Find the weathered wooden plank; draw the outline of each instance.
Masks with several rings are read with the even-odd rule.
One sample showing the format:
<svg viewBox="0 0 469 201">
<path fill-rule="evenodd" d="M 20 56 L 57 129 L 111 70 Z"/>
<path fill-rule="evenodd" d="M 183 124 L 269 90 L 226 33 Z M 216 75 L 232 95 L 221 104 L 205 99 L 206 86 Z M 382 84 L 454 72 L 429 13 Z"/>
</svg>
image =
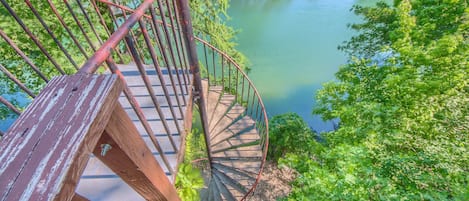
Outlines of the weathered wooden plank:
<svg viewBox="0 0 469 201">
<path fill-rule="evenodd" d="M 70 76 L 63 76 L 53 79 L 19 118 L 8 132 L 0 147 L 1 151 L 0 162 L 0 184 L 1 200 L 69 200 L 75 195 L 75 188 L 81 174 L 87 163 L 89 156 L 105 126 L 116 103 L 119 95 L 122 90 L 122 83 L 116 75 L 90 75 L 78 74 Z"/>
<path fill-rule="evenodd" d="M 156 108 L 141 108 L 141 110 L 147 119 L 151 120 L 152 119 L 156 119 L 160 120 L 161 119 L 160 115 L 157 111 Z M 179 112 L 175 112 L 175 118 L 172 114 L 169 108 L 161 108 L 162 113 L 167 121 L 171 121 L 175 119 L 182 120 L 182 117 L 180 113 Z M 137 115 L 133 109 L 125 109 L 131 120 L 138 120 L 138 116 Z"/>
<path fill-rule="evenodd" d="M 72 199 L 72 201 L 90 201 L 88 199 L 82 196 L 77 193 L 75 193 Z"/>
<path fill-rule="evenodd" d="M 173 74 L 173 78 L 175 81 L 175 85 L 173 86 L 170 80 L 170 75 L 163 75 L 163 77 L 165 81 L 165 86 L 170 87 L 174 89 L 175 87 L 177 94 L 183 94 L 181 93 L 187 94 L 187 92 L 186 90 L 180 91 L 179 84 L 184 85 L 184 83 L 181 79 L 181 83 L 178 82 L 176 78 L 176 75 Z M 140 75 L 136 75 L 138 76 L 125 76 L 125 79 L 128 85 L 132 87 L 135 86 L 142 86 L 143 82 L 143 81 Z M 148 75 L 148 77 L 150 80 L 151 85 L 154 85 L 161 86 L 161 83 L 158 76 L 156 75 Z"/>
<path fill-rule="evenodd" d="M 133 86 L 129 88 L 133 93 L 133 95 L 137 97 L 142 96 L 148 96 L 148 88 L 147 90 L 146 86 Z M 159 95 L 161 96 L 165 95 L 163 88 L 159 85 L 153 85 L 152 87 L 155 93 L 155 95 Z M 168 91 L 169 95 L 175 95 L 174 91 L 172 87 L 166 86 L 166 87 Z M 123 96 L 124 96 L 124 94 L 120 95 Z"/>
<path fill-rule="evenodd" d="M 222 132 L 217 136 L 211 140 L 213 140 L 212 147 L 215 149 L 213 150 L 218 149 L 225 148 L 231 146 L 235 146 L 247 143 L 251 144 L 256 141 L 260 140 L 259 134 L 258 136 L 257 131 L 255 128 L 248 128 L 241 133 L 239 132 L 234 132 L 228 131 Z"/>
<path fill-rule="evenodd" d="M 255 122 L 248 116 L 239 116 L 239 117 L 233 120 L 226 126 L 222 129 L 214 129 L 219 131 L 211 133 L 211 139 L 216 139 L 217 137 L 218 136 L 224 132 L 227 133 L 235 134 L 240 132 L 241 131 L 254 128 Z M 224 134 L 222 135 L 226 135 L 228 134 Z"/>
<path fill-rule="evenodd" d="M 105 131 L 98 144 L 105 146 L 109 145 L 112 147 L 105 154 L 101 154 L 103 150 L 98 146 L 93 153 L 105 164 L 123 179 L 130 186 L 147 200 L 180 200 L 174 187 L 167 178 L 163 170 L 157 162 L 141 137 L 133 123 L 120 105 L 114 109 L 113 114 L 110 119 Z"/>
<path fill-rule="evenodd" d="M 145 95 L 147 96 L 141 96 L 135 97 L 141 108 L 150 107 L 155 107 L 149 95 Z M 182 104 L 183 98 L 187 98 L 187 96 L 184 97 L 180 95 L 177 96 L 179 97 L 173 96 L 171 96 L 169 97 L 173 108 L 177 108 L 178 107 L 177 103 L 177 99 L 178 97 L 181 102 L 181 104 Z M 156 99 L 162 108 L 163 107 L 169 107 L 169 104 L 165 96 L 157 96 Z M 121 97 L 120 100 L 124 108 L 131 108 L 131 106 L 127 99 L 125 97 Z M 185 105 L 181 105 L 184 106 L 186 106 Z"/>
<path fill-rule="evenodd" d="M 223 157 L 212 157 L 212 158 L 213 161 L 217 161 L 221 162 L 226 161 L 232 162 L 233 164 L 243 162 L 257 162 L 262 160 L 262 157 L 247 157 L 242 156 L 242 157 L 237 156 L 233 157 L 221 156 Z M 235 167 L 234 165 L 233 167 Z"/>
<path fill-rule="evenodd" d="M 158 119 L 151 119 L 147 121 L 149 123 L 154 135 L 158 135 L 158 136 L 167 134 L 163 126 L 163 123 Z M 179 123 L 181 126 L 183 123 L 183 121 L 181 120 L 176 121 L 170 120 L 171 121 L 167 121 L 169 129 L 170 130 L 172 135 L 176 135 L 178 134 L 177 132 L 176 123 Z M 148 135 L 141 122 L 135 120 L 134 123 L 138 130 L 141 135 Z"/>
</svg>

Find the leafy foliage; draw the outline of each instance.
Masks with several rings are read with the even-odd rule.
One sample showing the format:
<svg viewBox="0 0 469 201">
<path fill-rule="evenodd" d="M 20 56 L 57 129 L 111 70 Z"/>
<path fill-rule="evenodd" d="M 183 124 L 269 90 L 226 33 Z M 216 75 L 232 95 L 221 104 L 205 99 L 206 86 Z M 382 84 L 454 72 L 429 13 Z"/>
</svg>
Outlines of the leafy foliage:
<svg viewBox="0 0 469 201">
<path fill-rule="evenodd" d="M 201 159 L 207 157 L 207 153 L 205 143 L 204 137 L 202 133 L 197 128 L 193 128 L 191 132 L 186 136 L 186 150 L 184 158 L 185 163 L 190 163 L 195 160 Z"/>
<path fill-rule="evenodd" d="M 269 139 L 268 158 L 271 160 L 276 161 L 280 158 L 284 157 L 288 153 L 298 154 L 305 152 L 305 147 L 317 147 L 314 138 L 314 134 L 308 126 L 306 122 L 296 113 L 287 113 L 285 114 L 279 115 L 272 117 L 269 122 L 270 128 Z"/>
<path fill-rule="evenodd" d="M 374 7 L 363 7 L 355 6 L 353 10 L 364 18 L 364 22 L 350 26 L 361 33 L 340 47 L 351 55 L 349 64 L 342 66 L 336 76 L 339 81 L 327 83 L 317 94 L 318 105 L 314 109 L 314 113 L 322 115 L 325 120 L 340 119 L 340 126 L 337 130 L 323 134 L 327 143 L 323 151 L 314 155 L 316 160 L 312 160 L 303 155 L 289 154 L 280 162 L 296 168 L 302 174 L 294 183 L 289 200 L 469 200 L 469 183 L 469 126 L 469 67 L 468 63 L 469 53 L 469 10 L 466 0 L 440 0 L 436 1 L 424 0 L 403 0 L 394 2 L 393 6 L 380 3 Z"/>
<path fill-rule="evenodd" d="M 175 184 L 179 196 L 180 196 L 181 200 L 188 201 L 195 201 L 200 200 L 199 191 L 204 185 L 204 182 L 199 170 L 192 167 L 193 166 L 189 163 L 182 163 L 184 164 L 180 164 Z"/>
<path fill-rule="evenodd" d="M 177 189 L 178 194 L 182 200 L 187 201 L 195 201 L 200 200 L 200 195 L 199 190 L 204 187 L 204 182 L 203 178 L 201 174 L 201 169 L 208 164 L 203 160 L 199 163 L 195 163 L 194 161 L 207 158 L 207 154 L 205 146 L 204 136 L 195 127 L 191 132 L 186 135 L 186 144 L 184 158 L 184 162 L 180 164 L 176 178 L 176 182 L 175 185 Z M 196 126 L 197 127 L 198 123 L 194 121 L 198 118 L 192 118 Z M 194 113 L 194 117 L 198 114 Z"/>
</svg>

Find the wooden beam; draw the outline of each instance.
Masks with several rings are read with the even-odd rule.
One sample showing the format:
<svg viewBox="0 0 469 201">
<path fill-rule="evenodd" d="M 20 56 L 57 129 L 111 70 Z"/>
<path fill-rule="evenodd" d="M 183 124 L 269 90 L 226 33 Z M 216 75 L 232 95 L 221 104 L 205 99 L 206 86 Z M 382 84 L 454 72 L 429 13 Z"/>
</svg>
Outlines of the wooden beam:
<svg viewBox="0 0 469 201">
<path fill-rule="evenodd" d="M 122 107 L 119 104 L 114 110 L 108 124 L 93 153 L 98 158 L 107 166 L 123 179 L 125 182 L 147 200 L 180 200 L 178 196 L 175 188 L 170 182 L 162 169 L 156 160 L 151 151 L 141 137 L 132 121 Z"/>
<path fill-rule="evenodd" d="M 71 201 L 90 201 L 88 199 L 84 197 L 77 193 L 75 193 Z"/>
<path fill-rule="evenodd" d="M 91 153 L 102 133 L 116 104 L 123 87 L 122 82 L 116 75 L 93 75 L 78 74 L 74 75 L 57 77 L 51 80 L 43 90 L 9 130 L 5 137 L 0 143 L 0 200 L 71 200 L 75 194 L 75 189 Z"/>
</svg>

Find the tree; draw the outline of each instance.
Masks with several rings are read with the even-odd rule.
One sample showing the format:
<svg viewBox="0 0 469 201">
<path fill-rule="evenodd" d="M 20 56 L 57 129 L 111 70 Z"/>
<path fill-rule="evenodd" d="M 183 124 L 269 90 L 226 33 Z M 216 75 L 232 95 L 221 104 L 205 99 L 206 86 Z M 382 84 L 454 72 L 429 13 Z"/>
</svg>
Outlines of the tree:
<svg viewBox="0 0 469 201">
<path fill-rule="evenodd" d="M 305 150 L 305 147 L 311 147 L 320 148 L 314 138 L 316 135 L 308 126 L 308 125 L 298 114 L 294 113 L 287 113 L 279 115 L 273 116 L 269 121 L 270 129 L 269 136 L 268 159 L 273 161 L 277 161 L 279 159 L 283 157 L 288 153 L 293 154 L 304 154 L 308 155 L 310 154 L 309 150 Z M 313 150 L 317 152 L 320 150 Z"/>
<path fill-rule="evenodd" d="M 349 64 L 342 66 L 336 76 L 338 81 L 327 83 L 317 94 L 318 104 L 312 112 L 322 115 L 325 120 L 340 119 L 339 129 L 324 134 L 327 144 L 325 151 L 317 154 L 318 161 L 309 162 L 303 176 L 297 181 L 291 197 L 296 199 L 339 200 L 469 200 L 468 184 L 469 180 L 469 87 L 468 83 L 469 79 L 469 9 L 466 0 L 400 0 L 394 2 L 393 6 L 380 3 L 374 7 L 366 7 L 354 6 L 353 11 L 364 18 L 364 23 L 351 25 L 360 34 L 339 47 L 350 54 Z M 299 161 L 287 157 L 285 163 L 297 166 Z"/>
<path fill-rule="evenodd" d="M 192 22 L 194 29 L 194 34 L 209 42 L 216 47 L 230 56 L 244 69 L 249 70 L 247 57 L 236 49 L 236 44 L 234 41 L 237 32 L 231 27 L 225 24 L 225 21 L 230 20 L 227 11 L 229 4 L 229 0 L 190 0 Z"/>
</svg>

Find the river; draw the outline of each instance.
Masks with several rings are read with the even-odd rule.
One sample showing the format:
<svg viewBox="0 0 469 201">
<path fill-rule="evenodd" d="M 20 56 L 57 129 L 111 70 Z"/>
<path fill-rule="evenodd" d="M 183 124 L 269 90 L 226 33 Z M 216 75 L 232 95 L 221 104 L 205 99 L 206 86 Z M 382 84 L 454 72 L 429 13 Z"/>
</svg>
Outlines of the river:
<svg viewBox="0 0 469 201">
<path fill-rule="evenodd" d="M 360 20 L 350 10 L 353 4 L 366 5 L 377 1 L 369 0 L 232 0 L 227 14 L 232 18 L 227 24 L 241 31 L 237 36 L 238 49 L 249 58 L 252 69 L 248 75 L 254 82 L 262 97 L 267 109 L 269 117 L 288 112 L 295 112 L 302 116 L 315 131 L 327 131 L 333 128 L 332 122 L 325 122 L 317 115 L 312 116 L 312 108 L 315 104 L 314 97 L 317 90 L 321 88 L 322 83 L 334 80 L 334 74 L 346 61 L 346 55 L 337 50 L 337 46 L 352 36 L 354 32 L 347 28 L 347 24 Z"/>
</svg>

